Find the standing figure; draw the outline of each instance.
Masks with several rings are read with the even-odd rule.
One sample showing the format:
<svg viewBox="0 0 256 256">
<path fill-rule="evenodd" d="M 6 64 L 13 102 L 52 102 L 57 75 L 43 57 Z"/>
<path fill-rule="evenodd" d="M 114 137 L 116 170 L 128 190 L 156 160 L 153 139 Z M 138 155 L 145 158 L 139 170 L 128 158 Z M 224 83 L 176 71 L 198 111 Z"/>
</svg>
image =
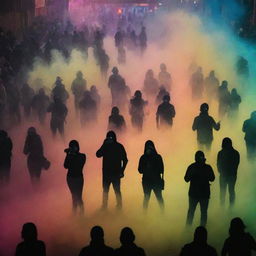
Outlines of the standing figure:
<svg viewBox="0 0 256 256">
<path fill-rule="evenodd" d="M 138 36 L 139 45 L 141 53 L 142 54 L 144 53 L 147 47 L 147 40 L 146 27 L 142 26 L 142 28 L 140 34 Z"/>
<path fill-rule="evenodd" d="M 146 95 L 147 98 L 151 98 L 153 97 L 155 98 L 159 90 L 159 87 L 157 79 L 154 78 L 154 75 L 153 70 L 149 69 L 146 73 L 144 83 L 143 91 Z"/>
<path fill-rule="evenodd" d="M 33 89 L 26 83 L 22 85 L 21 92 L 21 104 L 23 105 L 24 113 L 25 117 L 28 118 L 30 117 L 31 111 L 31 106 L 32 100 L 35 94 Z"/>
<path fill-rule="evenodd" d="M 108 130 L 112 130 L 116 132 L 116 133 L 125 131 L 126 127 L 126 125 L 125 120 L 123 116 L 119 114 L 119 110 L 118 107 L 113 107 L 111 113 L 111 115 L 109 117 L 108 126 Z"/>
<path fill-rule="evenodd" d="M 216 78 L 214 69 L 209 74 L 209 76 L 205 78 L 204 85 L 205 85 L 206 95 L 210 103 L 213 99 L 217 99 L 218 97 L 219 82 L 218 78 Z"/>
<path fill-rule="evenodd" d="M 83 96 L 83 94 L 86 89 L 87 82 L 86 81 L 83 77 L 83 73 L 80 71 L 78 71 L 76 75 L 76 79 L 72 81 L 71 89 L 74 96 L 74 101 L 76 113 L 78 113 L 79 108 L 79 104 Z"/>
<path fill-rule="evenodd" d="M 59 98 L 65 105 L 66 103 L 66 102 L 69 97 L 69 95 L 66 89 L 65 90 L 65 86 L 62 82 L 63 80 L 59 77 L 57 77 L 55 82 L 55 86 L 52 91 L 52 97 L 53 99 L 55 98 Z"/>
<path fill-rule="evenodd" d="M 183 247 L 179 256 L 190 256 L 194 255 L 199 256 L 217 256 L 217 252 L 216 251 L 212 246 L 208 245 L 207 240 L 207 231 L 205 227 L 200 226 L 198 227 L 197 227 L 194 233 L 194 239 L 192 243 L 187 244 Z"/>
<path fill-rule="evenodd" d="M 245 140 L 247 152 L 247 157 L 250 162 L 256 158 L 256 111 L 253 111 L 251 114 L 251 118 L 244 121 L 242 130 L 245 134 L 244 140 Z"/>
<path fill-rule="evenodd" d="M 82 249 L 79 254 L 79 256 L 114 256 L 114 252 L 113 248 L 109 247 L 110 246 L 105 245 L 104 236 L 104 231 L 102 227 L 98 226 L 94 226 L 91 230 L 90 234 L 91 238 L 90 244 Z"/>
<path fill-rule="evenodd" d="M 107 54 L 105 50 L 100 48 L 99 50 L 98 48 L 98 62 L 99 64 L 102 77 L 105 79 L 107 78 L 107 74 L 109 69 L 109 60 L 110 60 L 108 55 Z"/>
<path fill-rule="evenodd" d="M 172 126 L 173 122 L 173 118 L 174 118 L 176 113 L 175 110 L 174 106 L 170 103 L 170 97 L 169 95 L 165 95 L 163 98 L 163 102 L 159 105 L 156 114 L 156 119 L 157 127 L 168 125 L 168 126 Z"/>
<path fill-rule="evenodd" d="M 11 158 L 12 156 L 12 150 L 13 146 L 12 141 L 8 136 L 8 134 L 6 131 L 2 130 L 0 130 L 0 185 L 1 187 L 4 185 L 8 184 L 10 180 Z"/>
<path fill-rule="evenodd" d="M 54 98 L 54 102 L 50 104 L 47 110 L 47 112 L 49 112 L 51 113 L 51 117 L 50 126 L 53 136 L 55 136 L 57 132 L 58 131 L 63 138 L 64 136 L 64 124 L 66 120 L 66 115 L 67 117 L 68 110 L 64 103 L 58 98 Z"/>
<path fill-rule="evenodd" d="M 92 85 L 90 89 L 90 94 L 92 99 L 96 102 L 97 106 L 97 110 L 98 109 L 100 108 L 101 98 L 99 94 L 96 86 L 94 85 Z"/>
<path fill-rule="evenodd" d="M 113 74 L 109 77 L 108 86 L 110 88 L 112 97 L 112 107 L 115 106 L 121 107 L 124 105 L 125 101 L 124 99 L 126 95 L 126 86 L 125 81 L 122 76 L 119 75 L 119 71 L 117 67 L 113 67 L 112 72 Z"/>
<path fill-rule="evenodd" d="M 118 209 L 122 208 L 122 197 L 120 188 L 121 178 L 124 177 L 124 172 L 128 161 L 125 149 L 122 144 L 118 143 L 117 141 L 115 132 L 109 130 L 103 144 L 100 148 L 96 153 L 97 158 L 103 157 L 103 200 L 102 209 L 106 209 L 108 202 L 108 196 L 110 185 L 112 184 L 116 195 L 117 205 Z"/>
<path fill-rule="evenodd" d="M 192 99 L 195 100 L 201 99 L 203 97 L 204 87 L 204 78 L 202 72 L 202 68 L 200 67 L 198 67 L 196 71 L 196 72 L 193 73 L 190 80 L 190 84 L 192 91 Z"/>
<path fill-rule="evenodd" d="M 150 197 L 152 191 L 154 192 L 159 204 L 161 209 L 163 210 L 164 208 L 164 201 L 162 196 L 163 184 L 164 166 L 163 161 L 161 155 L 157 153 L 154 143 L 149 140 L 145 142 L 144 154 L 140 157 L 138 169 L 139 173 L 143 174 L 142 180 L 142 184 L 144 193 L 144 197 L 143 208 L 146 210 L 148 207 L 148 205 Z"/>
<path fill-rule="evenodd" d="M 73 140 L 69 142 L 69 146 L 66 150 L 65 148 L 66 157 L 64 163 L 64 169 L 68 169 L 67 176 L 67 183 L 72 196 L 73 208 L 73 212 L 76 213 L 78 207 L 80 210 L 81 215 L 84 211 L 84 206 L 82 196 L 84 182 L 83 173 L 83 168 L 85 164 L 86 160 L 86 155 L 82 153 L 80 153 L 80 149 L 78 141 L 74 140 Z"/>
<path fill-rule="evenodd" d="M 232 118 L 237 118 L 239 109 L 239 105 L 241 104 L 241 98 L 239 94 L 238 94 L 236 89 L 234 87 L 231 91 L 230 99 L 229 112 L 228 111 L 229 118 L 234 119 Z"/>
<path fill-rule="evenodd" d="M 205 226 L 207 221 L 207 213 L 210 195 L 210 186 L 209 182 L 213 182 L 215 180 L 215 176 L 213 170 L 211 166 L 205 163 L 206 161 L 203 151 L 197 151 L 195 155 L 195 162 L 190 165 L 187 170 L 184 178 L 186 182 L 190 182 L 189 195 L 189 207 L 187 215 L 187 225 L 191 225 L 193 221 L 195 211 L 198 203 L 200 204 L 201 216 L 201 226 Z"/>
<path fill-rule="evenodd" d="M 203 103 L 200 107 L 200 112 L 199 116 L 195 117 L 192 128 L 193 131 L 197 131 L 197 137 L 198 147 L 203 149 L 210 150 L 213 139 L 213 130 L 214 128 L 217 132 L 220 128 L 220 122 L 216 123 L 214 119 L 208 114 L 209 107 L 207 103 Z"/>
<path fill-rule="evenodd" d="M 115 41 L 115 44 L 116 48 L 120 48 L 118 47 L 123 46 L 124 42 L 124 37 L 120 27 L 118 27 L 117 31 L 114 37 Z"/>
<path fill-rule="evenodd" d="M 240 161 L 240 155 L 238 151 L 234 149 L 232 145 L 232 140 L 227 137 L 223 139 L 222 144 L 222 150 L 218 152 L 217 161 L 217 165 L 218 171 L 220 175 L 220 199 L 221 205 L 224 205 L 225 201 L 226 192 L 227 186 L 229 191 L 230 206 L 234 206 L 233 205 L 235 201 L 235 186 L 237 178 L 237 172 Z"/>
<path fill-rule="evenodd" d="M 229 109 L 230 103 L 230 92 L 228 90 L 228 82 L 224 80 L 219 88 L 218 94 L 219 96 L 219 117 L 222 118 L 226 115 Z"/>
<path fill-rule="evenodd" d="M 126 62 L 126 52 L 124 47 L 122 46 L 121 45 L 118 49 L 118 56 L 117 61 L 118 59 L 118 64 L 125 64 Z"/>
<path fill-rule="evenodd" d="M 27 165 L 31 180 L 32 184 L 35 185 L 39 183 L 41 175 L 41 173 L 44 163 L 45 158 L 44 157 L 43 144 L 41 138 L 39 134 L 37 134 L 36 130 L 34 127 L 30 127 L 27 132 L 27 135 L 24 146 L 23 153 L 28 156 L 27 161 Z"/>
<path fill-rule="evenodd" d="M 89 91 L 85 91 L 82 99 L 79 104 L 80 114 L 80 118 L 82 127 L 86 126 L 87 125 L 91 122 L 97 119 L 97 105 L 95 101 L 92 97 L 90 92 Z"/>
<path fill-rule="evenodd" d="M 236 70 L 238 75 L 244 78 L 248 78 L 249 76 L 249 67 L 247 59 L 243 58 L 245 57 L 239 56 L 236 64 Z"/>
<path fill-rule="evenodd" d="M 162 103 L 163 97 L 166 95 L 170 95 L 168 91 L 167 91 L 163 85 L 162 85 L 159 87 L 159 91 L 156 97 L 155 103 L 158 105 Z"/>
<path fill-rule="evenodd" d="M 142 131 L 143 124 L 144 118 L 144 109 L 147 104 L 147 102 L 142 98 L 142 94 L 141 91 L 137 90 L 137 92 L 136 90 L 134 96 L 130 101 L 130 107 L 129 112 L 131 116 L 131 121 L 132 125 L 140 131 Z"/>
<path fill-rule="evenodd" d="M 33 223 L 25 223 L 22 229 L 21 236 L 23 240 L 23 242 L 19 243 L 16 248 L 15 256 L 28 256 L 32 255 L 41 256 L 46 256 L 46 247 L 44 242 L 37 239 L 38 234 L 36 225 Z"/>
<path fill-rule="evenodd" d="M 166 64 L 162 63 L 161 65 L 160 63 L 160 71 L 158 76 L 159 82 L 160 84 L 164 86 L 164 87 L 168 92 L 171 91 L 172 83 L 172 79 L 170 74 L 167 70 Z"/>
<path fill-rule="evenodd" d="M 245 232 L 246 227 L 241 218 L 236 217 L 231 220 L 229 231 L 229 236 L 225 241 L 221 252 L 221 256 L 236 256 L 240 255 L 247 256 L 251 256 L 253 251 L 251 250 L 256 251 L 256 242 L 255 240 L 250 233 Z"/>
<path fill-rule="evenodd" d="M 121 230 L 121 231 L 120 237 L 121 247 L 115 250 L 115 256 L 146 256 L 146 255 L 143 248 L 138 247 L 135 243 L 135 235 L 132 229 L 128 227 L 126 227 Z"/>
</svg>

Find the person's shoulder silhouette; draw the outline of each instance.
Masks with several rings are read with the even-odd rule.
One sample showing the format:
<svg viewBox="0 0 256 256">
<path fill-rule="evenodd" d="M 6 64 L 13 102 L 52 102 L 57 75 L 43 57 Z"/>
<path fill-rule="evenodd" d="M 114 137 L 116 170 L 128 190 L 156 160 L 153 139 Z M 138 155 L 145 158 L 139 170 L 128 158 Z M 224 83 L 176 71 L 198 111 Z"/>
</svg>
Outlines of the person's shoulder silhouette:
<svg viewBox="0 0 256 256">
<path fill-rule="evenodd" d="M 98 226 L 94 226 L 91 230 L 90 234 L 91 238 L 91 241 L 89 245 L 83 248 L 82 249 L 79 255 L 80 256 L 112 256 L 114 255 L 114 251 L 113 248 L 110 247 L 105 245 L 104 238 L 104 231 L 102 227 Z"/>
<path fill-rule="evenodd" d="M 193 242 L 190 243 L 185 245 L 182 249 L 180 255 L 181 256 L 217 256 L 217 253 L 215 249 L 211 246 L 207 244 L 207 231 L 205 227 L 199 226 L 201 227 L 197 227 L 194 234 L 194 238 Z"/>
<path fill-rule="evenodd" d="M 120 238 L 121 246 L 121 247 L 115 250 L 115 256 L 146 256 L 144 249 L 143 249 L 139 247 L 135 244 L 135 234 L 134 234 L 132 229 L 128 227 L 126 227 L 121 230 Z"/>
<path fill-rule="evenodd" d="M 22 238 L 24 241 L 18 244 L 16 248 L 16 251 L 15 256 L 46 256 L 46 248 L 44 242 L 37 239 L 37 229 L 34 223 L 25 223 L 23 226 L 21 234 Z"/>
</svg>

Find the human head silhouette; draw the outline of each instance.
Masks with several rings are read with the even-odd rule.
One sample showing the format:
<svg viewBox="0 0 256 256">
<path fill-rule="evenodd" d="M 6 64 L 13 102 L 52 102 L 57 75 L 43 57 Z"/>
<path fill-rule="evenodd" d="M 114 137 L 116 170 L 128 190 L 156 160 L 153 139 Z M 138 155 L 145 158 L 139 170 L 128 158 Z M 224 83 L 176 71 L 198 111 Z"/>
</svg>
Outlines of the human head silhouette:
<svg viewBox="0 0 256 256">
<path fill-rule="evenodd" d="M 194 242 L 198 243 L 203 244 L 207 243 L 207 231 L 205 227 L 201 226 L 200 226 L 196 228 L 194 234 Z"/>
<path fill-rule="evenodd" d="M 35 127 L 30 127 L 30 129 L 29 127 L 27 131 L 28 135 L 31 135 L 36 134 L 36 130 Z"/>
<path fill-rule="evenodd" d="M 147 140 L 145 143 L 144 151 L 145 152 L 143 153 L 148 155 L 153 153 L 157 153 L 156 149 L 155 148 L 154 142 L 150 140 Z"/>
<path fill-rule="evenodd" d="M 233 218 L 230 223 L 230 227 L 229 230 L 230 236 L 234 236 L 239 235 L 243 233 L 244 233 L 244 231 L 246 227 L 241 218 L 237 217 L 235 218 Z"/>
<path fill-rule="evenodd" d="M 195 161 L 198 163 L 205 163 L 206 160 L 205 157 L 204 153 L 201 151 L 197 151 L 195 154 Z"/>
<path fill-rule="evenodd" d="M 201 104 L 200 108 L 200 112 L 203 113 L 208 113 L 209 107 L 210 106 L 206 103 L 202 103 L 204 104 Z"/>
<path fill-rule="evenodd" d="M 112 72 L 112 73 L 116 75 L 117 73 L 118 75 L 119 71 L 117 67 L 113 67 Z"/>
<path fill-rule="evenodd" d="M 163 102 L 170 102 L 170 98 L 169 94 L 165 95 L 163 97 Z"/>
<path fill-rule="evenodd" d="M 115 132 L 111 130 L 112 131 L 107 132 L 106 138 L 109 139 L 114 140 L 112 141 L 116 141 L 117 140 L 116 135 L 116 133 Z"/>
<path fill-rule="evenodd" d="M 161 63 L 160 66 L 160 70 L 162 71 L 166 71 L 167 69 L 166 64 L 165 63 Z"/>
<path fill-rule="evenodd" d="M 256 111 L 253 111 L 251 114 L 251 119 L 256 120 Z"/>
<path fill-rule="evenodd" d="M 230 138 L 226 137 L 222 140 L 222 147 L 223 149 L 227 149 L 232 148 L 232 140 Z"/>
<path fill-rule="evenodd" d="M 26 241 L 32 241 L 37 240 L 37 229 L 35 224 L 33 223 L 25 223 L 22 228 L 21 234 L 22 238 Z"/>
<path fill-rule="evenodd" d="M 80 148 L 79 143 L 77 140 L 71 140 L 69 143 L 69 148 L 74 152 L 79 152 Z"/>
<path fill-rule="evenodd" d="M 121 232 L 120 237 L 120 241 L 122 245 L 128 245 L 132 244 L 135 240 L 135 236 L 132 229 L 128 227 L 126 227 L 122 229 Z"/>
<path fill-rule="evenodd" d="M 111 114 L 114 115 L 119 115 L 119 108 L 115 106 L 112 108 Z"/>
<path fill-rule="evenodd" d="M 78 71 L 76 75 L 78 79 L 82 79 L 83 77 L 83 73 L 80 71 Z"/>
<path fill-rule="evenodd" d="M 142 96 L 142 94 L 140 90 L 136 90 L 134 96 L 137 98 L 141 98 Z"/>
<path fill-rule="evenodd" d="M 102 227 L 100 226 L 95 226 L 91 229 L 90 233 L 91 239 L 94 241 L 100 241 L 104 240 L 104 231 Z"/>
</svg>

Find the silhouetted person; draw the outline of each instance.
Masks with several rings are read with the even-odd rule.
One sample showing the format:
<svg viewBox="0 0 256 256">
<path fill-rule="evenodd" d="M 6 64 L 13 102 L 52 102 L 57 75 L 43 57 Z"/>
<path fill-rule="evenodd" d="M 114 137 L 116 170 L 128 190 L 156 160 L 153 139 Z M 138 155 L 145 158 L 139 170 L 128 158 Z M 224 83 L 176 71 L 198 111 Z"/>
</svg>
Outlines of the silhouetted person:
<svg viewBox="0 0 256 256">
<path fill-rule="evenodd" d="M 79 252 L 79 256 L 114 256 L 114 250 L 110 247 L 105 245 L 104 238 L 104 231 L 102 227 L 98 226 L 94 226 L 91 230 L 90 234 L 91 238 L 90 244 L 82 249 L 80 253 Z"/>
<path fill-rule="evenodd" d="M 86 81 L 83 77 L 83 73 L 80 71 L 78 71 L 76 75 L 76 77 L 73 81 L 71 87 L 72 92 L 74 96 L 74 101 L 76 113 L 79 109 L 79 104 L 82 99 L 84 92 L 86 89 L 87 82 Z"/>
<path fill-rule="evenodd" d="M 143 91 L 149 99 L 151 97 L 156 97 L 157 94 L 159 90 L 159 87 L 157 79 L 154 78 L 154 76 L 153 69 L 152 71 L 151 69 L 147 71 L 145 77 Z"/>
<path fill-rule="evenodd" d="M 247 78 L 249 77 L 249 67 L 248 62 L 244 57 L 240 56 L 237 61 L 236 67 L 237 73 L 238 75 L 242 77 Z"/>
<path fill-rule="evenodd" d="M 174 118 L 176 113 L 175 110 L 174 106 L 170 103 L 170 97 L 169 95 L 165 95 L 163 98 L 163 102 L 159 105 L 156 114 L 156 119 L 157 127 L 163 126 L 165 125 L 172 126 L 173 122 L 173 118 Z"/>
<path fill-rule="evenodd" d="M 145 142 L 144 154 L 140 157 L 138 169 L 139 173 L 143 174 L 142 180 L 142 184 L 144 193 L 144 199 L 143 206 L 145 210 L 146 208 L 147 210 L 150 197 L 152 191 L 154 192 L 157 199 L 162 210 L 164 207 L 164 203 L 162 195 L 163 184 L 164 166 L 163 161 L 161 155 L 158 154 L 152 141 L 149 140 Z"/>
<path fill-rule="evenodd" d="M 67 107 L 65 105 L 60 99 L 56 98 L 54 98 L 54 102 L 50 104 L 47 110 L 47 112 L 49 112 L 51 113 L 51 117 L 50 126 L 52 132 L 54 136 L 56 135 L 57 131 L 59 132 L 61 136 L 64 136 L 64 125 L 68 111 Z"/>
<path fill-rule="evenodd" d="M 31 105 L 33 110 L 38 117 L 40 124 L 42 124 L 42 126 L 45 122 L 47 111 L 47 110 L 49 106 L 50 102 L 49 95 L 48 97 L 45 93 L 45 90 L 42 88 L 40 88 L 38 94 L 37 94 L 33 97 Z"/>
<path fill-rule="evenodd" d="M 139 35 L 138 34 L 138 39 L 140 50 L 142 54 L 144 53 L 147 47 L 147 39 L 146 28 L 143 26 Z"/>
<path fill-rule="evenodd" d="M 121 230 L 120 238 L 121 246 L 121 247 L 115 250 L 115 256 L 146 256 L 146 255 L 143 249 L 139 247 L 135 244 L 135 235 L 132 229 L 128 227 L 126 227 Z"/>
<path fill-rule="evenodd" d="M 118 64 L 125 64 L 126 62 L 126 52 L 124 47 L 122 46 L 121 45 L 118 49 L 118 59 L 117 57 L 118 61 Z"/>
<path fill-rule="evenodd" d="M 23 240 L 23 242 L 19 243 L 16 248 L 15 256 L 46 256 L 46 250 L 45 243 L 37 238 L 38 234 L 37 229 L 34 223 L 25 223 L 22 229 L 21 236 Z"/>
<path fill-rule="evenodd" d="M 101 101 L 101 98 L 98 92 L 98 90 L 96 86 L 94 85 L 93 84 L 90 88 L 90 94 L 92 98 L 96 103 L 97 105 L 97 109 L 99 109 Z"/>
<path fill-rule="evenodd" d="M 166 90 L 169 91 L 171 90 L 172 83 L 172 79 L 170 74 L 167 70 L 166 64 L 162 63 L 161 65 L 160 63 L 160 71 L 158 76 L 159 82 L 162 86 L 163 85 Z"/>
<path fill-rule="evenodd" d="M 35 94 L 33 89 L 26 83 L 22 85 L 21 92 L 21 102 L 23 106 L 24 112 L 25 117 L 28 118 L 30 116 L 31 112 L 31 106 L 32 100 Z"/>
<path fill-rule="evenodd" d="M 97 119 L 97 106 L 96 102 L 92 97 L 90 92 L 89 91 L 85 91 L 82 99 L 79 104 L 80 114 L 81 125 L 84 126 L 93 121 Z"/>
<path fill-rule="evenodd" d="M 241 218 L 235 217 L 237 218 L 232 219 L 230 224 L 229 233 L 230 236 L 225 240 L 221 253 L 221 256 L 241 256 L 239 255 L 247 256 L 251 256 L 252 254 L 252 250 L 256 251 L 256 244 L 255 240 L 251 235 L 250 233 L 246 233 L 245 230 L 246 227 L 243 222 Z"/>
<path fill-rule="evenodd" d="M 159 87 L 159 91 L 156 97 L 156 101 L 154 102 L 158 105 L 161 104 L 164 96 L 166 95 L 170 95 L 169 93 L 163 85 L 162 85 Z"/>
<path fill-rule="evenodd" d="M 197 99 L 201 99 L 203 97 L 204 87 L 204 78 L 202 72 L 202 68 L 200 67 L 198 67 L 195 73 L 193 73 L 190 80 L 190 84 L 192 91 L 192 99 L 197 100 Z"/>
<path fill-rule="evenodd" d="M 100 70 L 103 77 L 105 79 L 107 78 L 107 74 L 109 69 L 109 59 L 110 61 L 109 57 L 104 49 L 99 49 L 98 52 L 98 62 L 100 66 Z"/>
<path fill-rule="evenodd" d="M 83 173 L 83 168 L 85 164 L 86 160 L 86 155 L 82 153 L 80 153 L 80 149 L 78 141 L 74 140 L 72 140 L 69 144 L 69 148 L 65 149 L 66 157 L 64 163 L 64 168 L 68 169 L 67 178 L 67 183 L 72 196 L 73 208 L 73 212 L 76 213 L 78 207 L 80 209 L 80 213 L 84 213 L 84 206 L 82 196 L 84 182 Z"/>
<path fill-rule="evenodd" d="M 219 82 L 218 78 L 216 78 L 214 69 L 209 74 L 209 76 L 205 78 L 204 84 L 205 84 L 206 95 L 208 99 L 210 102 L 214 99 L 217 99 L 218 97 Z"/>
<path fill-rule="evenodd" d="M 201 216 L 201 226 L 205 226 L 207 221 L 207 213 L 210 195 L 210 186 L 209 182 L 215 181 L 215 176 L 213 170 L 211 166 L 205 163 L 206 161 L 203 151 L 197 151 L 195 155 L 195 162 L 190 165 L 187 170 L 184 178 L 186 182 L 190 182 L 189 195 L 189 207 L 187 215 L 187 222 L 186 220 L 187 225 L 191 225 L 193 221 L 195 211 L 198 203 L 200 204 Z"/>
<path fill-rule="evenodd" d="M 62 102 L 62 103 L 66 104 L 66 102 L 69 97 L 69 95 L 66 89 L 65 88 L 64 84 L 62 82 L 63 80 L 59 77 L 57 77 L 55 82 L 55 86 L 52 91 L 52 96 L 53 100 L 55 98 L 59 98 Z"/>
<path fill-rule="evenodd" d="M 120 28 L 118 28 L 116 33 L 114 37 L 115 41 L 115 46 L 118 48 L 122 46 L 123 46 L 124 42 L 124 37 L 122 32 Z"/>
<path fill-rule="evenodd" d="M 238 151 L 233 148 L 231 139 L 227 137 L 223 139 L 222 144 L 222 150 L 218 152 L 217 161 L 217 165 L 218 171 L 220 174 L 220 196 L 221 204 L 223 205 L 225 201 L 226 190 L 228 186 L 230 203 L 231 207 L 234 204 L 235 200 L 235 187 L 237 176 L 237 172 L 240 161 L 240 155 Z"/>
<path fill-rule="evenodd" d="M 217 256 L 217 252 L 216 251 L 212 246 L 208 245 L 207 240 L 207 231 L 205 227 L 200 226 L 196 228 L 194 234 L 194 238 L 193 242 L 190 243 L 185 245 L 182 249 L 179 255 L 180 256 Z"/>
<path fill-rule="evenodd" d="M 112 97 L 112 106 L 116 106 L 121 107 L 125 103 L 123 99 L 125 98 L 126 90 L 126 86 L 125 81 L 122 76 L 119 75 L 119 72 L 117 67 L 113 67 L 112 72 L 113 74 L 109 77 L 108 86 L 110 88 Z"/>
<path fill-rule="evenodd" d="M 142 130 L 144 118 L 144 109 L 147 104 L 147 100 L 146 102 L 142 97 L 142 95 L 141 91 L 137 90 L 134 95 L 132 99 L 130 101 L 130 105 L 129 112 L 131 116 L 131 121 L 132 125 L 140 131 Z"/>
<path fill-rule="evenodd" d="M 245 135 L 244 139 L 246 144 L 247 154 L 248 160 L 252 160 L 255 159 L 256 155 L 256 111 L 253 111 L 251 114 L 251 118 L 244 121 L 242 130 L 245 134 Z"/>
<path fill-rule="evenodd" d="M 31 180 L 32 184 L 36 184 L 39 182 L 44 163 L 44 157 L 43 144 L 41 138 L 39 134 L 37 134 L 36 130 L 34 127 L 30 127 L 27 132 L 27 135 L 24 146 L 23 153 L 28 156 L 27 161 L 27 165 Z"/>
<path fill-rule="evenodd" d="M 8 137 L 8 133 L 6 131 L 2 130 L 0 130 L 0 186 L 2 186 L 9 183 L 10 179 L 11 160 L 12 154 L 12 149 L 13 147 L 12 140 Z"/>
<path fill-rule="evenodd" d="M 222 118 L 227 114 L 230 104 L 230 92 L 228 90 L 228 82 L 224 80 L 219 88 L 218 92 L 219 96 L 219 117 Z"/>
<path fill-rule="evenodd" d="M 193 131 L 197 131 L 197 135 L 198 147 L 200 148 L 204 148 L 204 147 L 208 150 L 210 150 L 213 139 L 213 130 L 214 128 L 217 132 L 220 128 L 220 122 L 216 123 L 214 119 L 208 114 L 209 107 L 207 103 L 203 103 L 200 107 L 200 112 L 199 116 L 195 117 L 192 128 Z"/>
<path fill-rule="evenodd" d="M 124 177 L 124 172 L 128 161 L 125 149 L 124 149 L 123 145 L 117 142 L 116 135 L 114 131 L 109 131 L 103 144 L 100 148 L 96 153 L 97 158 L 103 157 L 103 202 L 102 207 L 103 209 L 107 208 L 108 200 L 108 195 L 110 186 L 112 183 L 116 196 L 117 204 L 117 208 L 122 208 L 122 199 L 121 192 L 120 188 L 121 178 Z"/>
<path fill-rule="evenodd" d="M 231 91 L 230 97 L 230 101 L 229 110 L 228 114 L 230 118 L 237 118 L 239 109 L 239 106 L 241 102 L 241 98 L 239 94 L 238 94 L 236 89 L 234 87 Z"/>
<path fill-rule="evenodd" d="M 113 107 L 111 113 L 111 115 L 109 117 L 108 126 L 108 130 L 112 130 L 116 132 L 120 132 L 125 131 L 126 127 L 126 124 L 123 116 L 121 115 L 120 115 L 118 107 Z"/>
</svg>

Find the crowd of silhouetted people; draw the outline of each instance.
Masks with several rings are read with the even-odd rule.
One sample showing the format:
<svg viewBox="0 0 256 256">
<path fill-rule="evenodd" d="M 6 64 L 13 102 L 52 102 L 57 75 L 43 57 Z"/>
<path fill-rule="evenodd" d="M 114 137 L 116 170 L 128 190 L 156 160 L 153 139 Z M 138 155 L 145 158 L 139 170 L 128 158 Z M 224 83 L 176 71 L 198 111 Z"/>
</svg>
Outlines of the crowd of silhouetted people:
<svg viewBox="0 0 256 256">
<path fill-rule="evenodd" d="M 91 240 L 89 244 L 82 248 L 78 256 L 147 256 L 146 251 L 135 243 L 136 237 L 133 230 L 129 227 L 124 227 L 121 231 L 119 239 L 121 245 L 119 248 L 115 249 L 105 244 L 104 235 L 104 229 L 100 226 L 95 226 L 91 228 L 90 234 Z M 252 255 L 252 251 L 256 251 L 256 242 L 252 235 L 245 230 L 246 226 L 241 218 L 236 217 L 231 220 L 229 230 L 229 236 L 224 242 L 221 252 L 221 256 L 248 256 Z M 22 228 L 21 235 L 23 242 L 19 243 L 16 248 L 15 256 L 46 256 L 46 246 L 44 242 L 38 239 L 38 234 L 36 225 L 33 223 L 25 223 Z M 200 226 L 195 229 L 193 241 L 183 246 L 179 254 L 181 256 L 217 256 L 218 254 L 215 248 L 208 244 L 207 237 L 207 228 Z"/>
</svg>

